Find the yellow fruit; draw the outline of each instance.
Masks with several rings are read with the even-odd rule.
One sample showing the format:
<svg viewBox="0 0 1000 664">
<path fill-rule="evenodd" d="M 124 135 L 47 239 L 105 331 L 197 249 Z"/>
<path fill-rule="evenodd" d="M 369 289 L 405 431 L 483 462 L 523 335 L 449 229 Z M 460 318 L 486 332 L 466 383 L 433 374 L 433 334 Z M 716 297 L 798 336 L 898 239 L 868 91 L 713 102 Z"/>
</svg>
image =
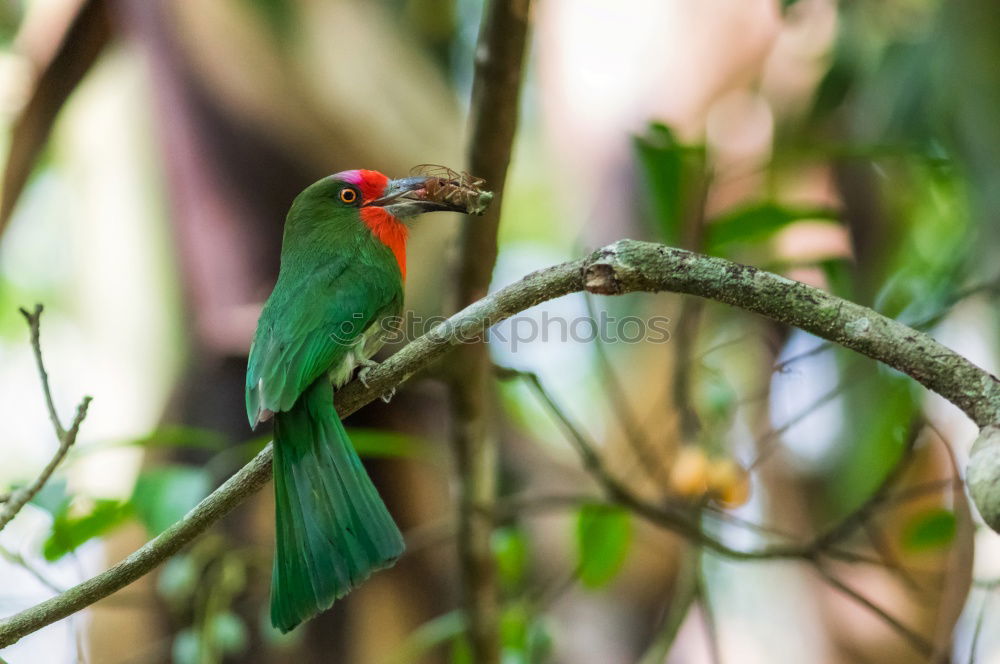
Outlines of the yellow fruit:
<svg viewBox="0 0 1000 664">
<path fill-rule="evenodd" d="M 670 470 L 669 480 L 671 489 L 680 496 L 696 498 L 703 496 L 709 487 L 707 481 L 709 466 L 709 461 L 702 448 L 691 446 L 684 446 L 680 450 Z"/>
<path fill-rule="evenodd" d="M 750 480 L 748 472 L 732 459 L 728 458 L 713 459 L 708 465 L 707 474 L 707 480 L 708 488 L 719 503 L 728 507 L 735 507 L 745 504 L 750 498 Z"/>
</svg>

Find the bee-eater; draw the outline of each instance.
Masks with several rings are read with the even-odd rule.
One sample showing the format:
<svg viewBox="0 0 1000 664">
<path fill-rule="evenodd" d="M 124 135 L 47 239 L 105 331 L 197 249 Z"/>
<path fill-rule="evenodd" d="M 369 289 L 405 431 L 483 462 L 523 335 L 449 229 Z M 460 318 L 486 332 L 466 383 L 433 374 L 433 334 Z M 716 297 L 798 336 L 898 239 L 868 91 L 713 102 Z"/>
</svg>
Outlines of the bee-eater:
<svg viewBox="0 0 1000 664">
<path fill-rule="evenodd" d="M 306 188 L 294 201 L 286 219 L 278 280 L 262 311 L 249 354 L 245 399 L 251 426 L 274 417 L 273 471 L 276 508 L 276 543 L 271 592 L 271 623 L 284 633 L 327 608 L 377 570 L 393 565 L 404 549 L 403 538 L 357 456 L 334 407 L 332 390 L 348 382 L 359 366 L 364 373 L 391 328 L 388 321 L 402 312 L 407 227 L 401 219 L 425 212 L 442 210 L 467 211 L 454 201 L 428 195 L 427 185 L 439 178 L 415 177 L 393 180 L 373 170 L 349 170 L 329 176 Z"/>
</svg>

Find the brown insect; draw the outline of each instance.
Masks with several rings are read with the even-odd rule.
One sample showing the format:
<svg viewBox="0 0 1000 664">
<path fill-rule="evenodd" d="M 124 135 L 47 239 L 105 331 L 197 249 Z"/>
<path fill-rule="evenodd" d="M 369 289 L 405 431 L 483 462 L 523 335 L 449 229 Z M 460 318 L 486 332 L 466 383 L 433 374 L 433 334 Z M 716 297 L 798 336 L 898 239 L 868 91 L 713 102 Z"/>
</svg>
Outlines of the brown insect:
<svg viewBox="0 0 1000 664">
<path fill-rule="evenodd" d="M 468 214 L 483 215 L 493 198 L 493 193 L 482 188 L 485 183 L 483 179 L 473 176 L 467 172 L 457 172 L 445 166 L 430 164 L 421 164 L 411 169 L 411 175 L 428 177 L 425 187 L 426 199 L 464 207 Z"/>
</svg>

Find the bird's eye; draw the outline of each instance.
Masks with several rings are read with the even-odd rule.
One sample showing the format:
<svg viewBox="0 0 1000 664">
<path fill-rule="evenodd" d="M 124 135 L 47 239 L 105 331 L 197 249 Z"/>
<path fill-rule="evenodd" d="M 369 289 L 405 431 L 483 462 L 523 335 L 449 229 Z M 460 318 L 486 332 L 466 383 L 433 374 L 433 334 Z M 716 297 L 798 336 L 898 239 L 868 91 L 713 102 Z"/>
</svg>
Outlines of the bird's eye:
<svg viewBox="0 0 1000 664">
<path fill-rule="evenodd" d="M 340 200 L 345 204 L 352 205 L 357 201 L 358 195 L 356 191 L 350 188 L 345 188 L 340 191 L 339 196 Z"/>
</svg>

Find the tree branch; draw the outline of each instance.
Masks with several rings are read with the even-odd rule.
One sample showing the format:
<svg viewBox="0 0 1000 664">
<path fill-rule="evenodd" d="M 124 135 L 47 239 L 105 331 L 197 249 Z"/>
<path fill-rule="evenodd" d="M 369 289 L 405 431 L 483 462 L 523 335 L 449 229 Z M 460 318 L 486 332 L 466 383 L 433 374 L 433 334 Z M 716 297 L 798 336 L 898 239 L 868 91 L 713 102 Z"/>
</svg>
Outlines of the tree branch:
<svg viewBox="0 0 1000 664">
<path fill-rule="evenodd" d="M 336 394 L 338 411 L 345 417 L 443 356 L 455 346 L 479 339 L 487 328 L 537 304 L 582 290 L 609 295 L 640 291 L 688 293 L 731 304 L 801 328 L 855 350 L 911 376 L 958 406 L 983 428 L 1000 420 L 1000 380 L 926 335 L 862 307 L 784 277 L 727 261 L 650 243 L 622 240 L 581 259 L 540 270 L 475 302 L 396 353 L 369 373 L 367 388 L 355 380 Z M 0 648 L 6 647 L 27 634 L 67 616 L 115 592 L 153 569 L 266 483 L 272 470 L 270 445 L 175 525 L 115 566 L 53 598 L 0 622 Z"/>
<path fill-rule="evenodd" d="M 468 632 L 473 658 L 478 664 L 498 664 L 500 656 L 499 602 L 491 544 L 493 530 L 492 509 L 496 496 L 498 445 L 493 419 L 493 398 L 490 388 L 490 361 L 486 347 L 482 343 L 465 345 L 452 359 L 448 367 L 451 437 L 458 479 L 458 547 L 463 603 L 468 620 Z M 457 305 L 462 308 L 482 298 L 488 291 L 497 254 L 497 238 L 504 187 L 518 118 L 522 64 L 527 36 L 530 0 L 491 0 L 485 7 L 475 55 L 476 68 L 472 91 L 468 167 L 472 174 L 487 181 L 494 191 L 494 203 L 482 218 L 466 217 L 462 228 L 456 289 Z"/>
<path fill-rule="evenodd" d="M 0 512 L 0 532 L 44 486 L 75 442 L 81 425 L 86 416 L 92 397 L 86 396 L 81 400 L 69 429 L 64 429 L 59 419 L 49 385 L 47 372 L 44 365 L 40 343 L 40 318 L 44 308 L 39 303 L 31 313 L 23 308 L 19 310 L 29 323 L 31 341 L 50 419 L 60 443 L 55 453 L 46 466 L 30 485 L 12 493 L 3 500 L 3 508 Z"/>
</svg>

